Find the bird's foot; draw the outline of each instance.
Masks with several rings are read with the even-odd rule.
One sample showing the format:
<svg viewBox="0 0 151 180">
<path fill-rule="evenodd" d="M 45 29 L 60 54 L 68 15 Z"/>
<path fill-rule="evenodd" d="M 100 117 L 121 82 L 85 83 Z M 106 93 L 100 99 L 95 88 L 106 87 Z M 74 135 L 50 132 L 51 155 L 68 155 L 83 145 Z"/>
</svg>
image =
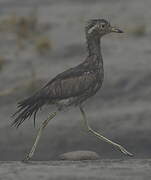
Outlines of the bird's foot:
<svg viewBox="0 0 151 180">
<path fill-rule="evenodd" d="M 133 154 L 126 150 L 123 146 L 119 145 L 119 150 L 124 154 L 132 157 L 133 155 Z"/>
<path fill-rule="evenodd" d="M 31 158 L 28 153 L 23 160 L 22 161 L 22 162 L 27 163 L 30 159 Z"/>
</svg>

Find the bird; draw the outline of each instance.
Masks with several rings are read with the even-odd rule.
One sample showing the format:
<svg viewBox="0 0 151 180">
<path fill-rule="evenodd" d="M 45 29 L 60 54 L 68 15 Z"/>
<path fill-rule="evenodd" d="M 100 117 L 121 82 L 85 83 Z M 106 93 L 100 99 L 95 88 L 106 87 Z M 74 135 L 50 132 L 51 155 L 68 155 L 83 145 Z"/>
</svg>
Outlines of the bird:
<svg viewBox="0 0 151 180">
<path fill-rule="evenodd" d="M 89 125 L 83 105 L 86 101 L 88 99 L 96 94 L 102 86 L 104 78 L 104 73 L 103 60 L 101 52 L 101 40 L 104 35 L 111 33 L 123 33 L 123 31 L 115 26 L 111 26 L 110 22 L 104 19 L 90 19 L 86 21 L 85 30 L 86 41 L 87 47 L 87 56 L 83 62 L 74 67 L 72 67 L 65 71 L 57 75 L 53 78 L 44 86 L 39 90 L 29 97 L 23 100 L 18 103 L 18 109 L 15 114 L 13 114 L 14 120 L 13 118 L 12 126 L 19 127 L 25 120 L 30 118 L 33 114 L 34 124 L 35 125 L 36 116 L 37 112 L 41 109 L 42 106 L 46 105 L 51 104 L 55 106 L 57 110 L 51 113 L 47 119 L 43 121 L 40 127 L 39 127 L 35 142 L 32 147 L 30 152 L 26 155 L 24 160 L 27 161 L 33 156 L 38 143 L 42 133 L 45 128 L 50 120 L 54 118 L 59 112 L 64 110 L 69 107 L 78 107 L 82 115 L 82 119 L 86 127 L 87 131 L 91 133 L 98 138 L 112 145 L 126 155 L 130 156 L 134 155 L 128 151 L 121 145 L 105 137 L 101 134 L 92 129 Z"/>
</svg>

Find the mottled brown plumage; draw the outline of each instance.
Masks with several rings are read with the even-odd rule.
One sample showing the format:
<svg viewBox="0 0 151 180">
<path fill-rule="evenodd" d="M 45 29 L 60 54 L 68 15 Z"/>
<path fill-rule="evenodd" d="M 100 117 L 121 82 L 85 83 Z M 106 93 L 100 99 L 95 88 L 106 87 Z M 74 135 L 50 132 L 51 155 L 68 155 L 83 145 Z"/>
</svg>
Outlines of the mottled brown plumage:
<svg viewBox="0 0 151 180">
<path fill-rule="evenodd" d="M 96 94 L 96 93 L 101 87 L 104 78 L 103 61 L 101 54 L 100 47 L 100 40 L 103 35 L 113 32 L 122 33 L 122 31 L 118 29 L 111 26 L 110 23 L 103 19 L 95 19 L 88 21 L 85 30 L 87 43 L 88 55 L 85 61 L 73 68 L 71 68 L 62 73 L 58 75 L 49 82 L 41 89 L 32 96 L 20 102 L 18 106 L 18 111 L 14 114 L 18 116 L 16 117 L 13 123 L 14 126 L 18 127 L 28 118 L 34 115 L 34 122 L 35 124 L 36 113 L 43 105 L 48 104 L 53 104 L 57 106 L 58 110 L 61 110 L 67 107 L 72 106 L 79 106 L 80 111 L 87 129 L 87 130 L 98 138 L 110 144 L 111 144 L 117 148 L 123 153 L 130 156 L 133 155 L 129 152 L 122 146 L 110 140 L 93 130 L 89 125 L 84 111 L 82 105 L 82 103 L 90 97 Z M 54 112 L 44 121 L 43 121 L 40 127 L 35 141 L 30 153 L 26 156 L 25 160 L 29 160 L 33 155 L 43 130 L 47 125 L 50 120 L 57 114 Z"/>
<path fill-rule="evenodd" d="M 83 102 L 88 98 L 94 95 L 100 88 L 102 84 L 104 75 L 103 68 L 103 60 L 101 55 L 100 46 L 100 38 L 104 35 L 113 31 L 113 27 L 105 20 L 101 19 L 94 19 L 87 22 L 85 29 L 88 51 L 88 55 L 85 61 L 73 68 L 71 68 L 59 74 L 49 82 L 41 89 L 32 96 L 18 103 L 18 111 L 14 115 L 19 115 L 15 119 L 13 123 L 14 126 L 18 127 L 28 118 L 34 115 L 34 125 L 35 123 L 36 114 L 41 107 L 46 104 L 55 104 L 58 108 L 58 110 L 62 110 L 64 108 L 68 106 L 75 105 L 79 105 Z M 114 32 L 122 33 L 119 29 L 114 29 Z"/>
<path fill-rule="evenodd" d="M 58 108 L 59 111 L 66 107 L 73 105 L 77 106 L 83 102 L 88 98 L 93 95 L 98 91 L 102 84 L 104 75 L 103 68 L 103 62 L 100 50 L 100 39 L 104 34 L 109 32 L 111 27 L 109 23 L 105 20 L 90 20 L 87 24 L 85 29 L 88 49 L 88 56 L 85 61 L 73 68 L 71 68 L 62 73 L 58 75 L 45 85 L 42 89 L 37 92 L 32 96 L 20 102 L 19 101 L 18 110 L 15 115 L 19 114 L 15 119 L 13 123 L 16 127 L 19 127 L 25 119 L 30 118 L 34 113 L 34 123 L 35 121 L 36 113 L 43 105 L 48 104 L 55 104 Z M 105 28 L 105 33 L 103 29 L 101 33 L 100 28 L 101 24 L 103 24 Z M 108 31 L 106 33 L 106 28 Z"/>
</svg>

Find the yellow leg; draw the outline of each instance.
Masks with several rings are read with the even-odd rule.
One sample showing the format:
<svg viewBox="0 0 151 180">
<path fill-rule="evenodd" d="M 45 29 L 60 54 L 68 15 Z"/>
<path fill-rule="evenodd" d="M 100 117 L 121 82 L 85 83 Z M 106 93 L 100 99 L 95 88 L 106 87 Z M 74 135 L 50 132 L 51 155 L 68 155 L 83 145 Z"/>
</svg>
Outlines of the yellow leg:
<svg viewBox="0 0 151 180">
<path fill-rule="evenodd" d="M 122 146 L 121 145 L 114 142 L 108 139 L 92 129 L 89 125 L 87 120 L 86 115 L 82 107 L 81 106 L 79 107 L 83 118 L 85 124 L 88 131 L 89 132 L 96 136 L 98 138 L 114 146 L 115 147 L 117 147 L 120 151 L 126 155 L 131 156 L 133 156 L 133 154 L 129 152 Z"/>
<path fill-rule="evenodd" d="M 42 133 L 44 129 L 47 125 L 51 119 L 52 119 L 56 116 L 56 112 L 52 112 L 54 113 L 51 113 L 49 117 L 44 121 L 42 123 L 39 129 L 34 143 L 32 147 L 30 152 L 28 153 L 23 161 L 25 161 L 25 162 L 31 159 L 34 154 L 35 151 L 40 138 Z"/>
</svg>

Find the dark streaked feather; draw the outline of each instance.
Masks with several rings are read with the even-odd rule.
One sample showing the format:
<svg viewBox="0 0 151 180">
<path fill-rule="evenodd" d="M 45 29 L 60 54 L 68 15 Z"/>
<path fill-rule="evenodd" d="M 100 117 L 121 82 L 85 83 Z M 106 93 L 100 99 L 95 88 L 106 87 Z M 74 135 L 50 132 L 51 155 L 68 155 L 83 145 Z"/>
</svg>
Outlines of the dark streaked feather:
<svg viewBox="0 0 151 180">
<path fill-rule="evenodd" d="M 12 125 L 18 127 L 27 119 L 34 115 L 34 124 L 35 126 L 36 115 L 38 111 L 44 104 L 58 102 L 61 100 L 66 99 L 73 97 L 77 97 L 80 96 L 85 93 L 89 89 L 95 87 L 97 80 L 98 66 L 91 66 L 91 65 L 90 61 L 88 64 L 89 56 L 86 61 L 77 66 L 73 68 L 71 68 L 58 75 L 53 79 L 34 95 L 20 102 L 19 101 L 18 110 L 13 116 L 14 116 L 18 115 L 13 122 Z M 94 59 L 90 59 L 92 63 L 94 61 L 96 57 L 94 55 Z"/>
<path fill-rule="evenodd" d="M 46 101 L 46 97 L 45 97 L 43 92 L 39 91 L 41 92 L 39 92 L 32 96 L 20 102 L 19 103 L 17 112 L 14 115 L 13 113 L 13 117 L 17 116 L 14 120 L 12 124 L 12 126 L 14 126 L 18 128 L 25 120 L 29 118 L 34 114 L 34 124 L 35 126 L 35 121 L 36 115 L 39 109 L 44 105 Z"/>
</svg>

